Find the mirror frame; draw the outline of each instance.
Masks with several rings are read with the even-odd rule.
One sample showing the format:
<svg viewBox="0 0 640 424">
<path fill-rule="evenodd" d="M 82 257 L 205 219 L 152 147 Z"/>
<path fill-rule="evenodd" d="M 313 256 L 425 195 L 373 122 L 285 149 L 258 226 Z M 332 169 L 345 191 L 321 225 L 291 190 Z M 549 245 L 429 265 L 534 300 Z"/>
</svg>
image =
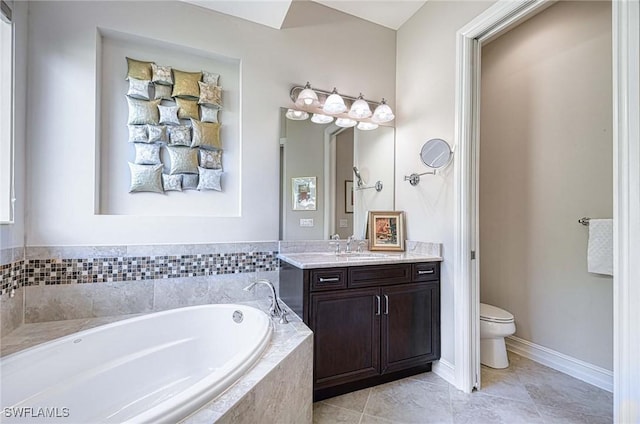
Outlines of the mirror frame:
<svg viewBox="0 0 640 424">
<path fill-rule="evenodd" d="M 424 143 L 421 149 L 420 154 L 420 158 L 424 165 L 432 169 L 438 169 L 443 168 L 450 164 L 453 158 L 453 151 L 450 145 L 444 140 L 439 138 L 435 138 L 429 140 Z M 432 146 L 436 144 L 443 145 L 447 147 L 448 152 L 448 156 L 445 163 L 439 166 L 434 166 L 429 164 L 427 159 L 425 158 L 426 154 L 425 149 Z M 433 163 L 433 161 L 430 162 Z"/>
</svg>

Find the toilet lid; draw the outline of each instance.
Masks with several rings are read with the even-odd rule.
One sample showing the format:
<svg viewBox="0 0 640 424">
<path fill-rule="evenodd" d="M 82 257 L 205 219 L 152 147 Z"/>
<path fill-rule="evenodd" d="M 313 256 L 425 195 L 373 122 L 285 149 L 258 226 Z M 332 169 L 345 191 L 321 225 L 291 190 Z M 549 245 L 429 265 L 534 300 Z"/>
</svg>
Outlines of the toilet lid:
<svg viewBox="0 0 640 424">
<path fill-rule="evenodd" d="M 497 307 L 488 304 L 480 303 L 480 316 L 481 320 L 496 322 L 505 322 L 505 323 L 514 321 L 514 316 L 509 312 Z"/>
</svg>

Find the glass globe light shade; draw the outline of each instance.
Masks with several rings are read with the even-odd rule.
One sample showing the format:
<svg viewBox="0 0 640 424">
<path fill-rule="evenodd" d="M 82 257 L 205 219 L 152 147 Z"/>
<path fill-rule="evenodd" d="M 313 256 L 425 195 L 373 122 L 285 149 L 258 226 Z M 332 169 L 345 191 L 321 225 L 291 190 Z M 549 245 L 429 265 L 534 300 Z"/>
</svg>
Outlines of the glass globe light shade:
<svg viewBox="0 0 640 424">
<path fill-rule="evenodd" d="M 332 122 L 334 118 L 331 116 L 320 114 L 314 113 L 311 118 L 311 121 L 318 124 L 324 124 Z"/>
<path fill-rule="evenodd" d="M 288 109 L 285 115 L 288 119 L 293 120 L 304 120 L 308 118 L 309 114 L 306 112 L 292 109 Z"/>
<path fill-rule="evenodd" d="M 353 118 L 358 119 L 364 119 L 370 117 L 372 114 L 369 105 L 363 98 L 362 93 L 358 98 L 352 105 L 348 115 Z"/>
<path fill-rule="evenodd" d="M 347 108 L 342 97 L 338 93 L 334 87 L 332 94 L 328 96 L 323 107 L 323 112 L 330 114 L 337 114 L 345 112 Z"/>
<path fill-rule="evenodd" d="M 390 107 L 385 103 L 387 102 L 383 99 L 381 104 L 376 108 L 371 119 L 376 123 L 384 123 L 392 121 L 395 117 Z"/>
<path fill-rule="evenodd" d="M 359 122 L 357 126 L 358 129 L 367 131 L 370 130 L 374 130 L 378 128 L 380 126 L 379 125 L 375 123 L 365 122 Z"/>
<path fill-rule="evenodd" d="M 319 102 L 318 97 L 314 90 L 311 87 L 308 81 L 303 90 L 299 93 L 295 103 L 299 107 L 319 107 Z"/>
<path fill-rule="evenodd" d="M 357 123 L 357 121 L 347 118 L 337 118 L 335 124 L 340 127 L 349 128 L 355 126 Z"/>
</svg>

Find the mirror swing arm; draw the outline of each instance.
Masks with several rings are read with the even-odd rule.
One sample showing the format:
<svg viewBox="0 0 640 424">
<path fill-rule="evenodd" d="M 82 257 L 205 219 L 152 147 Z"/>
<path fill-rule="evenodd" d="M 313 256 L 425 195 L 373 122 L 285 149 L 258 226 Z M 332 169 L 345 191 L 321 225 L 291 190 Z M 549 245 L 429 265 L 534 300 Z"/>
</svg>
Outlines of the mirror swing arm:
<svg viewBox="0 0 640 424">
<path fill-rule="evenodd" d="M 408 176 L 404 176 L 404 181 L 409 181 L 410 185 L 414 186 L 418 185 L 420 181 L 420 177 L 426 175 L 435 175 L 437 170 L 434 169 L 433 171 L 430 171 L 418 174 L 419 173 L 412 173 L 412 174 Z"/>
<path fill-rule="evenodd" d="M 374 186 L 364 186 L 363 180 L 360 173 L 358 169 L 358 167 L 354 166 L 353 169 L 354 174 L 357 180 L 356 184 L 356 188 L 353 189 L 357 191 L 369 189 L 374 189 L 378 192 L 382 191 L 383 187 L 383 183 L 379 180 L 376 182 Z"/>
<path fill-rule="evenodd" d="M 447 142 L 441 139 L 431 139 L 424 143 L 420 152 L 420 158 L 424 165 L 432 169 L 433 170 L 421 173 L 413 173 L 408 176 L 404 176 L 404 181 L 408 181 L 413 186 L 419 185 L 420 177 L 426 175 L 436 175 L 438 170 L 447 166 L 451 161 L 453 157 L 453 151 Z"/>
<path fill-rule="evenodd" d="M 369 189 L 374 189 L 378 192 L 382 191 L 383 187 L 383 183 L 381 181 L 377 181 L 374 186 L 355 187 L 354 190 L 357 191 Z"/>
</svg>

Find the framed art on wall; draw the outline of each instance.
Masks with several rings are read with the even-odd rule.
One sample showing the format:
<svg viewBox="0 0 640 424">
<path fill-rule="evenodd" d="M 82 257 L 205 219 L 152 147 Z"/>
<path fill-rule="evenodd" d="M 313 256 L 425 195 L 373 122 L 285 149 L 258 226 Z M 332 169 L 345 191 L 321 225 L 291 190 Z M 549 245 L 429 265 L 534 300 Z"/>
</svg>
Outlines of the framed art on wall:
<svg viewBox="0 0 640 424">
<path fill-rule="evenodd" d="M 404 251 L 405 232 L 404 221 L 404 212 L 400 211 L 370 211 L 368 219 L 369 237 L 369 250 Z"/>
<path fill-rule="evenodd" d="M 314 211 L 317 209 L 316 186 L 316 177 L 292 177 L 292 208 L 294 211 L 299 210 Z"/>
</svg>

